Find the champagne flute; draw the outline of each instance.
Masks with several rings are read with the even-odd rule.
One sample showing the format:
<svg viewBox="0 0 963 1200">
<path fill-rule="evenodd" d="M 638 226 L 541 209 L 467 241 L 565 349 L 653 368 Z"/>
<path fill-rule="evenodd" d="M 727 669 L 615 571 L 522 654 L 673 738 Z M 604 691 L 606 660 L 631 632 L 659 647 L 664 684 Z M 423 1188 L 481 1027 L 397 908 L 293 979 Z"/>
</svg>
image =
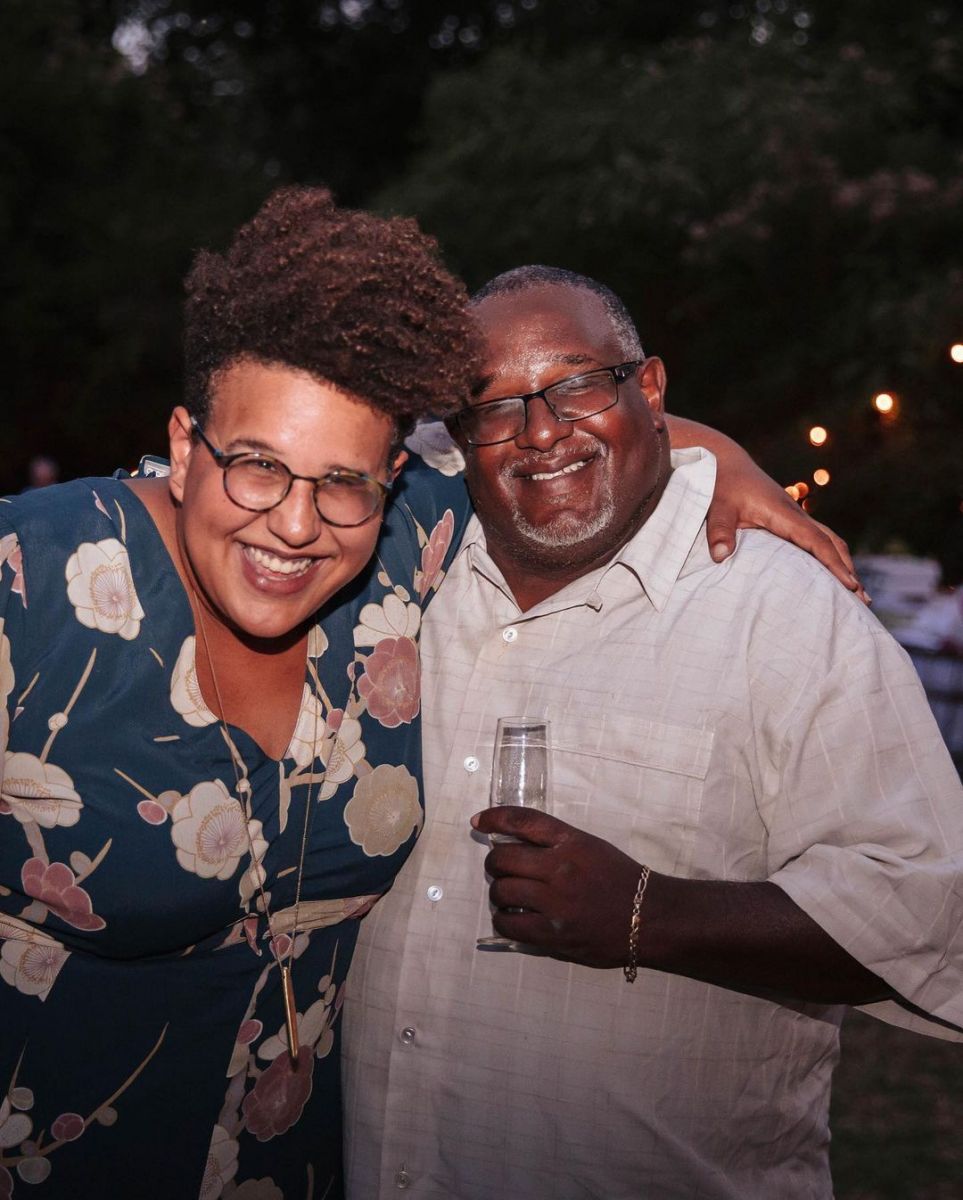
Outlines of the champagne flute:
<svg viewBox="0 0 963 1200">
<path fill-rule="evenodd" d="M 548 721 L 541 718 L 505 717 L 498 720 L 494 748 L 490 800 L 490 806 L 509 805 L 527 807 L 546 813 L 550 788 L 551 759 Z M 478 939 L 477 948 L 519 951 L 525 948 L 522 944 L 503 936 L 493 935 Z M 490 835 L 492 843 L 519 841 L 514 837 L 494 833 Z"/>
</svg>

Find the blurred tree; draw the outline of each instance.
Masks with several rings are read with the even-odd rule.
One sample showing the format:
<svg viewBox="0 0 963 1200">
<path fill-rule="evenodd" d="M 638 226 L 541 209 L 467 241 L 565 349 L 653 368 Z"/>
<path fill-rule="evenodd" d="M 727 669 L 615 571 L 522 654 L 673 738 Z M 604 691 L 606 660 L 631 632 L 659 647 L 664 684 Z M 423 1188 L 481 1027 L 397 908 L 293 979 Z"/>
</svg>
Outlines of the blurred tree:
<svg viewBox="0 0 963 1200">
<path fill-rule="evenodd" d="M 10 0 L 5 6 L 0 60 L 0 230 L 6 248 L 0 310 L 5 366 L 4 432 L 0 476 L 3 492 L 23 486 L 28 458 L 43 451 L 59 458 L 65 476 L 104 470 L 130 459 L 132 448 L 163 446 L 164 419 L 179 388 L 179 286 L 193 250 L 248 214 L 270 183 L 217 123 L 217 114 L 185 124 L 183 110 L 148 78 L 134 76 L 110 43 L 114 23 L 103 5 L 94 2 Z"/>
<path fill-rule="evenodd" d="M 650 45 L 604 39 L 534 64 L 520 44 L 497 51 L 476 68 L 436 78 L 426 110 L 423 146 L 405 176 L 380 194 L 382 206 L 418 213 L 472 284 L 519 262 L 548 261 L 610 281 L 636 313 L 647 344 L 667 357 L 676 409 L 716 422 L 744 441 L 787 483 L 826 465 L 834 477 L 813 507 L 859 545 L 877 546 L 894 537 L 942 558 L 952 577 L 963 577 L 961 370 L 946 358 L 949 343 L 960 338 L 963 282 L 958 216 L 963 195 L 963 141 L 952 103 L 962 84 L 960 21 L 914 17 L 915 43 L 880 49 L 854 40 L 851 25 L 819 40 L 812 10 L 784 4 L 760 23 L 758 4 L 738 18 L 706 10 L 701 34 Z M 899 416 L 885 425 L 870 417 L 869 398 L 883 386 L 900 394 Z M 831 441 L 822 454 L 810 449 L 805 432 L 816 421 L 831 428 Z"/>
</svg>

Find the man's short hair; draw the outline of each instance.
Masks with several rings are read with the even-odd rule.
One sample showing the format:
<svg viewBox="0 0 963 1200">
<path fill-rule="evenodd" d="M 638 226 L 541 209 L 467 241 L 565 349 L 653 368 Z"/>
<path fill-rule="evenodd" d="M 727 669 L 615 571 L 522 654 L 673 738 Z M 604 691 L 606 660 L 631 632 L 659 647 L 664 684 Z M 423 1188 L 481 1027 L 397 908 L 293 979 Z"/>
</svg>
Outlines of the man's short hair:
<svg viewBox="0 0 963 1200">
<path fill-rule="evenodd" d="M 391 417 L 402 438 L 418 416 L 431 412 L 442 415 L 467 403 L 471 382 L 477 371 L 477 338 L 464 287 L 443 267 L 435 240 L 421 232 L 413 219 L 382 217 L 338 207 L 327 188 L 286 186 L 273 193 L 252 220 L 238 230 L 225 253 L 199 252 L 187 277 L 185 315 L 185 405 L 202 422 L 209 412 L 212 379 L 234 364 L 249 360 L 301 370 L 354 396 Z"/>
<path fill-rule="evenodd" d="M 623 353 L 630 359 L 643 359 L 644 353 L 640 338 L 633 320 L 622 300 L 606 285 L 588 276 L 562 268 L 535 264 L 522 266 L 502 273 L 487 282 L 471 296 L 471 305 L 476 305 L 489 297 L 548 285 L 588 290 L 599 296 L 613 324 Z"/>
</svg>

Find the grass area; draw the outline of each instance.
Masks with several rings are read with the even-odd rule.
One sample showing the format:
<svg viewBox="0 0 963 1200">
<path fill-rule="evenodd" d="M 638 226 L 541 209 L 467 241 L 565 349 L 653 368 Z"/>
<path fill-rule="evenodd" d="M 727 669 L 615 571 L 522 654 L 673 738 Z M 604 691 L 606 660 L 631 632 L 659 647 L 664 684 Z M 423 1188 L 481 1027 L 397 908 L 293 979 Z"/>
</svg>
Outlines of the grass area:
<svg viewBox="0 0 963 1200">
<path fill-rule="evenodd" d="M 842 1060 L 835 1077 L 832 1110 L 832 1162 L 836 1200 L 961 1200 L 963 1196 L 963 1043 L 951 1043 L 906 1032 L 854 1012 L 845 1021 L 842 1033 Z"/>
</svg>

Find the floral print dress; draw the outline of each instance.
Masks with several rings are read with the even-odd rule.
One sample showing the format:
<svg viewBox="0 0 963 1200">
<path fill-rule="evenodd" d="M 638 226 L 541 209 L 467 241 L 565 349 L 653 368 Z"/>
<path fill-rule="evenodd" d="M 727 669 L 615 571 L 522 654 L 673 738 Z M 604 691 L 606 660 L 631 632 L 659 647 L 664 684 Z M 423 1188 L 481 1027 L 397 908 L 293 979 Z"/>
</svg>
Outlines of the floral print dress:
<svg viewBox="0 0 963 1200">
<path fill-rule="evenodd" d="M 241 729 L 220 724 L 196 685 L 194 624 L 188 598 L 149 514 L 119 479 L 82 480 L 0 501 L 0 1052 L 0 1197 L 232 1197 L 238 1200 L 337 1200 L 342 1189 L 338 1018 L 360 915 L 388 888 L 421 829 L 418 638 L 423 606 L 440 580 L 467 515 L 464 485 L 419 465 L 403 473 L 370 567 L 321 613 L 309 637 L 300 718 L 283 760 L 273 760 Z M 260 863 L 282 957 L 291 948 L 301 1055 L 296 1070 L 287 1051 L 281 984 L 255 877 Z M 308 794 L 312 806 L 298 929 L 291 947 L 295 891 Z"/>
</svg>

